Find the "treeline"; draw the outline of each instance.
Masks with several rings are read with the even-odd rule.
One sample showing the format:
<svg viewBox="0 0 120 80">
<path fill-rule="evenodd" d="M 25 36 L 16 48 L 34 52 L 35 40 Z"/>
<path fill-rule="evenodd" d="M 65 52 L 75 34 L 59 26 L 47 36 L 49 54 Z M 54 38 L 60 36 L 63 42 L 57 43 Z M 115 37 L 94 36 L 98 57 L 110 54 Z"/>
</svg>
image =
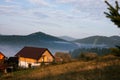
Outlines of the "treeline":
<svg viewBox="0 0 120 80">
<path fill-rule="evenodd" d="M 89 53 L 87 52 L 91 53 L 95 53 L 99 55 L 103 55 L 106 54 L 111 53 L 111 50 L 108 48 L 78 48 L 80 49 L 76 49 L 72 51 L 70 51 L 71 56 L 74 58 L 78 58 L 78 56 L 82 53 Z"/>
</svg>

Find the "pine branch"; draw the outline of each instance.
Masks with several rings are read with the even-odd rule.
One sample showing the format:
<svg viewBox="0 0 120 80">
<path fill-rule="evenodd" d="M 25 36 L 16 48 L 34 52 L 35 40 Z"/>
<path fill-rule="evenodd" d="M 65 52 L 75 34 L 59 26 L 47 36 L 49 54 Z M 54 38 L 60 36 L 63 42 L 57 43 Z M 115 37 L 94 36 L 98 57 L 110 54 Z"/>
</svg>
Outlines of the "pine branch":
<svg viewBox="0 0 120 80">
<path fill-rule="evenodd" d="M 117 25 L 119 29 L 120 27 L 120 16 L 119 12 L 120 8 L 118 3 L 119 2 L 115 1 L 116 6 L 114 7 L 106 1 L 105 2 L 108 6 L 108 8 L 107 8 L 109 12 L 104 12 L 104 13 L 108 19 L 109 18 L 115 25 Z"/>
</svg>

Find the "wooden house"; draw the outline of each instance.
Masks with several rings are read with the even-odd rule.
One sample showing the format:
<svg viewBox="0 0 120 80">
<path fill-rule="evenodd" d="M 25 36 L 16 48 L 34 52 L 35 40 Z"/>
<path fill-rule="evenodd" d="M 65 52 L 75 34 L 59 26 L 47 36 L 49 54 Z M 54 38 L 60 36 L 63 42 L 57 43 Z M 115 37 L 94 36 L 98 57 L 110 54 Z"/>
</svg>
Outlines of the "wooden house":
<svg viewBox="0 0 120 80">
<path fill-rule="evenodd" d="M 3 64 L 6 57 L 5 56 L 1 51 L 0 53 L 0 64 Z"/>
<path fill-rule="evenodd" d="M 1 71 L 5 73 L 6 73 L 6 70 L 7 66 L 4 62 L 6 57 L 5 56 L 1 51 L 0 54 L 0 73 Z"/>
<path fill-rule="evenodd" d="M 0 60 L 2 60 L 6 57 L 5 56 L 1 51 L 0 53 Z"/>
<path fill-rule="evenodd" d="M 1 51 L 0 53 L 0 65 L 3 65 L 4 64 L 5 56 Z"/>
<path fill-rule="evenodd" d="M 71 60 L 71 55 L 69 53 L 63 52 L 56 52 L 54 56 L 55 56 L 55 60 L 57 63 L 64 62 L 70 62 Z"/>
<path fill-rule="evenodd" d="M 43 48 L 29 47 L 24 47 L 23 49 L 18 52 L 15 56 L 20 58 L 18 58 L 19 60 L 18 59 L 19 63 L 17 64 L 21 67 L 22 67 L 26 68 L 34 66 L 40 66 L 42 62 L 43 63 L 50 63 L 54 61 L 54 57 L 51 53 L 47 48 Z"/>
</svg>

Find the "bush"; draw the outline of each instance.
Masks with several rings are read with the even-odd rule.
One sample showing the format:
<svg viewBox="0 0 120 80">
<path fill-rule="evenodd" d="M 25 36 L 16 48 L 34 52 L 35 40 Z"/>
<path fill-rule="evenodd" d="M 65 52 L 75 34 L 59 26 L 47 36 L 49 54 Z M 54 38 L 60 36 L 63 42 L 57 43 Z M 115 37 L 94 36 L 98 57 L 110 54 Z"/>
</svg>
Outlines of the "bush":
<svg viewBox="0 0 120 80">
<path fill-rule="evenodd" d="M 91 60 L 96 59 L 98 55 L 96 53 L 90 52 L 83 52 L 85 53 L 81 53 L 78 57 L 78 59 L 83 60 Z"/>
<path fill-rule="evenodd" d="M 58 57 L 60 61 L 65 62 L 70 62 L 71 60 L 71 55 L 68 53 L 61 52 L 57 52 L 56 51 L 55 56 L 58 60 Z"/>
<path fill-rule="evenodd" d="M 120 49 L 118 48 L 110 48 L 111 52 L 110 54 L 112 54 L 112 55 L 120 57 Z"/>
</svg>

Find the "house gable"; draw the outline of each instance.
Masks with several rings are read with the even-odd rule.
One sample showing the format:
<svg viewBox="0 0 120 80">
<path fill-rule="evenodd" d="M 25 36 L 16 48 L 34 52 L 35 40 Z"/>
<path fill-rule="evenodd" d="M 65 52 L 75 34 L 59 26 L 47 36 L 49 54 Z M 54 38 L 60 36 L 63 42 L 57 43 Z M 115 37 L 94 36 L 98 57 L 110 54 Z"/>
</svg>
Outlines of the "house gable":
<svg viewBox="0 0 120 80">
<path fill-rule="evenodd" d="M 2 55 L 4 54 L 0 52 L 0 60 L 4 58 L 6 56 Z"/>
<path fill-rule="evenodd" d="M 54 58 L 54 56 L 48 51 L 50 50 L 46 50 L 39 59 L 38 62 L 53 62 Z"/>
</svg>

